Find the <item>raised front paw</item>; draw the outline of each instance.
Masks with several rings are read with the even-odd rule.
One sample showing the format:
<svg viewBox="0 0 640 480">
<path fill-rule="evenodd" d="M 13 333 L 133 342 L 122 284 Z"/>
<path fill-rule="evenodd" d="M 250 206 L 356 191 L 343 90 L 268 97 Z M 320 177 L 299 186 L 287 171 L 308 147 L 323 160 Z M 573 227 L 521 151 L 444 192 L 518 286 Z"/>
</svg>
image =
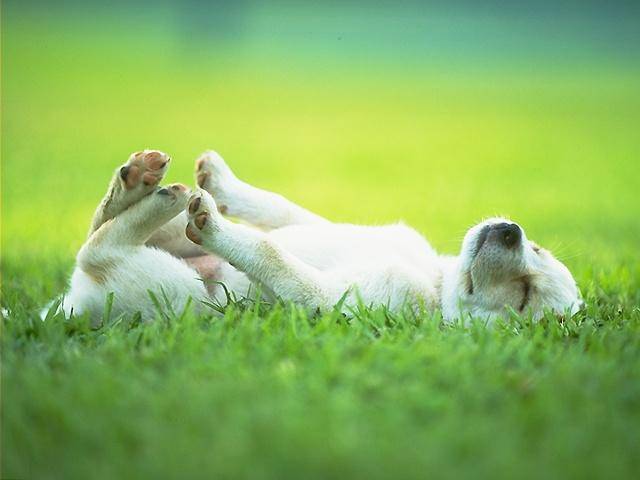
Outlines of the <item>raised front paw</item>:
<svg viewBox="0 0 640 480">
<path fill-rule="evenodd" d="M 188 219 L 188 224 L 186 228 L 186 235 L 190 240 L 199 245 L 203 244 L 203 236 L 207 234 L 215 234 L 218 224 L 220 216 L 215 202 L 209 193 L 203 190 L 199 190 L 191 196 L 187 207 Z"/>
<path fill-rule="evenodd" d="M 119 169 L 119 174 L 123 187 L 128 191 L 138 191 L 145 194 L 151 192 L 159 184 L 167 170 L 170 158 L 167 154 L 156 150 L 145 150 L 131 154 L 126 164 Z"/>
</svg>

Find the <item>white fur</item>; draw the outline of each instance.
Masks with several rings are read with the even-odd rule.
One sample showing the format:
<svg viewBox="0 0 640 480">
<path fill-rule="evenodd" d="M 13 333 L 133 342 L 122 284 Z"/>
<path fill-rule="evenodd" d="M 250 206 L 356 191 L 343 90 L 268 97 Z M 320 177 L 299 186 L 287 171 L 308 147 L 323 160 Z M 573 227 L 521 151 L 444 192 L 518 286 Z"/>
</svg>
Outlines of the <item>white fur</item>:
<svg viewBox="0 0 640 480">
<path fill-rule="evenodd" d="M 246 184 L 235 176 L 221 157 L 214 152 L 207 152 L 197 161 L 197 181 L 202 188 L 192 195 L 186 212 L 180 213 L 187 201 L 187 190 L 179 186 L 142 192 L 135 203 L 116 172 L 108 196 L 129 195 L 124 210 L 115 213 L 112 200 L 109 215 L 104 214 L 104 200 L 96 213 L 92 233 L 80 252 L 64 304 L 65 312 L 88 313 L 97 320 L 103 314 L 106 296 L 114 291 L 114 314 L 141 312 L 144 318 L 154 318 L 156 307 L 147 291 L 155 292 L 157 298 L 166 299 L 174 311 L 180 311 L 191 296 L 199 306 L 201 300 L 212 298 L 223 304 L 226 300 L 223 289 L 214 282 L 221 282 L 239 298 L 256 286 L 269 298 L 277 297 L 312 308 L 329 309 L 342 299 L 344 311 L 361 303 L 374 306 L 385 305 L 395 312 L 405 308 L 440 309 L 446 321 L 473 316 L 489 319 L 503 316 L 511 309 L 530 313 L 538 319 L 546 308 L 559 312 L 577 309 L 580 302 L 579 292 L 569 271 L 547 251 L 538 248 L 527 240 L 523 230 L 520 244 L 508 247 L 503 246 L 501 226 L 512 223 L 503 219 L 491 219 L 471 229 L 466 236 L 459 257 L 440 256 L 419 233 L 404 224 L 375 227 L 333 223 L 290 202 L 281 196 Z M 212 277 L 205 288 L 198 272 L 191 266 L 201 264 L 189 257 L 204 259 L 211 265 Z M 156 154 L 145 151 L 137 154 L 138 162 Z M 486 235 L 482 247 L 478 250 L 483 228 Z M 227 217 L 239 219 L 247 224 L 231 222 Z"/>
</svg>

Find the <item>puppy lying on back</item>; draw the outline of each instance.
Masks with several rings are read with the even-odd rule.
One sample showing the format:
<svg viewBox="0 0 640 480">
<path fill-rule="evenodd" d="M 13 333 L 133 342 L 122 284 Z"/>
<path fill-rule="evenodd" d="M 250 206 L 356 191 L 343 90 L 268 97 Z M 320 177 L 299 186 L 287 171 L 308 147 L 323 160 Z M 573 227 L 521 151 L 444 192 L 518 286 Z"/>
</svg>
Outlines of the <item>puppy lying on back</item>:
<svg viewBox="0 0 640 480">
<path fill-rule="evenodd" d="M 267 298 L 279 298 L 314 309 L 329 309 L 340 302 L 344 311 L 362 302 L 366 305 L 383 305 L 396 312 L 404 308 L 440 309 L 446 320 L 475 317 L 491 320 L 512 310 L 539 319 L 546 308 L 558 312 L 576 312 L 581 302 L 576 284 L 567 268 L 548 251 L 528 240 L 521 226 L 503 218 L 492 218 L 468 230 L 459 256 L 440 256 L 420 234 L 402 224 L 377 227 L 333 223 L 290 202 L 282 196 L 256 188 L 238 179 L 218 154 L 208 151 L 196 161 L 196 178 L 199 188 L 193 193 L 181 183 L 158 187 L 171 159 L 161 151 L 147 150 L 132 154 L 127 163 L 117 169 L 106 194 L 95 214 L 87 240 L 81 249 L 62 308 L 67 315 L 87 313 L 98 322 L 103 312 L 107 296 L 113 291 L 112 315 L 140 312 L 145 319 L 154 318 L 157 310 L 149 291 L 178 313 L 192 300 L 196 308 L 205 308 L 201 300 L 214 300 L 224 305 L 227 299 L 223 285 L 239 298 L 258 288 Z M 227 216 L 242 220 L 244 224 L 231 222 Z"/>
</svg>

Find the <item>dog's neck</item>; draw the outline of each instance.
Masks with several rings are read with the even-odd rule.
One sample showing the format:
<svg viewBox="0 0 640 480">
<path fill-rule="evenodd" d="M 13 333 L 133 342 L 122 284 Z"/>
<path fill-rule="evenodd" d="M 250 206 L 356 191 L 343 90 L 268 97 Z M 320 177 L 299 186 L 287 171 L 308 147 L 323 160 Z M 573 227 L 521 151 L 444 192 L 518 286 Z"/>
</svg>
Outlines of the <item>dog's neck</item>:
<svg viewBox="0 0 640 480">
<path fill-rule="evenodd" d="M 440 272 L 440 280 L 436 288 L 437 294 L 437 304 L 445 319 L 451 319 L 452 316 L 455 316 L 459 307 L 457 303 L 457 297 L 456 293 L 460 287 L 462 279 L 460 256 L 440 255 L 438 259 L 438 264 Z"/>
</svg>

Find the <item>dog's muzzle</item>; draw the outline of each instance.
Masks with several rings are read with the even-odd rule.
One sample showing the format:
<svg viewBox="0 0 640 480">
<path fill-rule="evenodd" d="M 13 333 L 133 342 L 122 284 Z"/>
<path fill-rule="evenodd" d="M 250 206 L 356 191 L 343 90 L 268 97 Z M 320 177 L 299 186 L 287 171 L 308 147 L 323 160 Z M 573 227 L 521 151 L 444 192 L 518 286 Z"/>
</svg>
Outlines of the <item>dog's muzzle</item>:
<svg viewBox="0 0 640 480">
<path fill-rule="evenodd" d="M 506 248 L 512 248 L 520 244 L 522 237 L 522 230 L 517 224 L 509 223 L 502 223 L 491 226 L 491 229 L 499 242 Z"/>
<path fill-rule="evenodd" d="M 480 231 L 473 254 L 474 259 L 487 241 L 495 242 L 506 248 L 513 248 L 519 245 L 522 240 L 522 230 L 517 224 L 504 222 L 499 224 L 485 225 Z"/>
</svg>

